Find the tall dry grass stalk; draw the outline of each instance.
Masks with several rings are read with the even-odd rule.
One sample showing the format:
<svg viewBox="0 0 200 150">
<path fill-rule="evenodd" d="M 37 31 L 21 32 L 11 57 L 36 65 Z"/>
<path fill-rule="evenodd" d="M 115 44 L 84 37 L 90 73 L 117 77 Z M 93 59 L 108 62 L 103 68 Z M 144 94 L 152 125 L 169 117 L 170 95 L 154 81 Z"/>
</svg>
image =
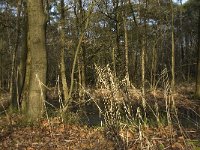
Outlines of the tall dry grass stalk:
<svg viewBox="0 0 200 150">
<path fill-rule="evenodd" d="M 155 149 L 156 145 L 147 133 L 148 127 L 152 125 L 149 123 L 154 115 L 158 128 L 162 128 L 164 125 L 161 120 L 163 116 L 160 113 L 160 107 L 156 99 L 153 107 L 146 100 L 142 93 L 137 90 L 133 85 L 129 86 L 126 85 L 126 79 L 121 81 L 118 79 L 116 77 L 108 65 L 104 67 L 95 66 L 97 78 L 96 89 L 96 94 L 102 95 L 100 99 L 92 98 L 99 110 L 99 112 L 103 117 L 102 121 L 105 128 L 105 133 L 107 137 L 115 142 L 118 149 L 128 149 L 132 140 L 139 145 L 138 149 Z M 161 74 L 158 82 L 162 83 L 165 106 L 165 110 L 167 121 L 167 126 L 171 127 L 169 128 L 171 135 L 171 140 L 172 142 L 174 137 L 174 133 L 173 122 L 174 118 L 178 119 L 178 115 L 176 107 L 175 102 L 171 88 L 168 75 L 168 71 L 165 67 Z M 137 94 L 139 98 L 133 101 L 131 94 Z M 137 137 L 139 138 L 133 140 L 135 132 L 137 132 Z M 138 106 L 134 106 L 133 102 L 142 104 Z M 153 116 L 145 115 L 149 114 L 149 110 L 153 115 Z M 179 124 L 180 130 L 182 126 Z M 135 93 L 131 92 L 135 90 Z M 143 104 L 145 99 L 145 105 Z"/>
</svg>

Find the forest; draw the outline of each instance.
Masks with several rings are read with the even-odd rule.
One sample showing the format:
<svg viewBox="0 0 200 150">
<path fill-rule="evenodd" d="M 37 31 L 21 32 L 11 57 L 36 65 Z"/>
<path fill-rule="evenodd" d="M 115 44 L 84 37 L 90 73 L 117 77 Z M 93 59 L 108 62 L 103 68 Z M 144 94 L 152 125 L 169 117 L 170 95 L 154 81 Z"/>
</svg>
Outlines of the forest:
<svg viewBox="0 0 200 150">
<path fill-rule="evenodd" d="M 57 149 L 82 150 L 187 150 L 200 150 L 200 0 L 0 0 L 0 149 L 51 150 Z"/>
</svg>

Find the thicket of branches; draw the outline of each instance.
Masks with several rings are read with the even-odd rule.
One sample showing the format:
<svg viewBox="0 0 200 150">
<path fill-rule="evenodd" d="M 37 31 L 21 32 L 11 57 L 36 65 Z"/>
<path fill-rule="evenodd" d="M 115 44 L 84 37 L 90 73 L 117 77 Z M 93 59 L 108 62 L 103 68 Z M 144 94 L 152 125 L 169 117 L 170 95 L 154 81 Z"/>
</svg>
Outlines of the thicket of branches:
<svg viewBox="0 0 200 150">
<path fill-rule="evenodd" d="M 79 41 L 82 32 L 85 34 L 81 43 L 77 64 L 75 68 L 75 80 L 80 83 L 84 81 L 86 86 L 92 86 L 95 82 L 95 78 L 94 63 L 102 66 L 111 65 L 112 70 L 115 70 L 118 78 L 124 78 L 128 69 L 129 80 L 139 88 L 142 84 L 142 70 L 142 62 L 145 65 L 144 78 L 145 86 L 151 87 L 155 86 L 155 82 L 157 81 L 162 70 L 167 67 L 171 73 L 171 47 L 172 43 L 171 36 L 172 29 L 174 29 L 175 59 L 175 75 L 177 82 L 182 81 L 189 81 L 195 77 L 196 73 L 196 59 L 197 55 L 196 50 L 198 39 L 197 35 L 198 23 L 198 2 L 190 1 L 185 4 L 179 2 L 173 3 L 174 19 L 172 27 L 172 13 L 170 1 L 156 1 L 152 0 L 148 1 L 114 1 L 97 1 L 89 17 L 89 24 L 87 28 L 84 27 L 87 19 L 88 8 L 91 1 L 65 1 L 64 9 L 65 23 L 63 28 L 61 25 L 61 10 L 60 1 L 49 1 L 45 4 L 48 12 L 48 18 L 46 34 L 46 41 L 48 57 L 48 85 L 54 85 L 59 74 L 60 58 L 60 34 L 62 27 L 65 33 L 64 51 L 64 56 L 66 67 L 66 74 L 68 85 L 71 81 L 70 77 L 74 57 L 77 45 Z M 11 76 L 13 56 L 17 48 L 19 52 L 22 47 L 24 27 L 25 9 L 25 2 L 17 4 L 15 1 L 2 1 L 0 6 L 1 8 L 0 28 L 1 32 L 1 88 L 9 88 Z M 17 16 L 17 7 L 21 11 L 19 16 Z M 143 49 L 144 51 L 144 58 L 143 62 L 141 60 Z M 126 46 L 128 51 L 128 57 L 126 57 Z M 15 26 L 19 21 L 19 27 Z M 128 58 L 128 63 L 126 62 Z"/>
</svg>

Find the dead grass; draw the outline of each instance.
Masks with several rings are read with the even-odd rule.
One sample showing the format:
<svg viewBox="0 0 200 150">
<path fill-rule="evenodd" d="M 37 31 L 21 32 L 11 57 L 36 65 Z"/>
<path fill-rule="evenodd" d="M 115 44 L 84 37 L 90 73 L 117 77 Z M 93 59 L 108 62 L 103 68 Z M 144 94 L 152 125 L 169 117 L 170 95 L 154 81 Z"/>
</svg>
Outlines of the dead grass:
<svg viewBox="0 0 200 150">
<path fill-rule="evenodd" d="M 94 114 L 98 112 L 101 117 L 101 126 L 89 127 L 87 125 L 75 123 L 74 124 L 64 123 L 65 116 L 59 115 L 59 114 L 55 117 L 46 117 L 37 124 L 35 125 L 29 125 L 23 122 L 23 117 L 20 115 L 13 115 L 7 114 L 6 116 L 2 115 L 0 119 L 0 147 L 3 149 L 26 149 L 30 150 L 37 149 L 64 149 L 81 150 L 124 149 L 133 150 L 137 149 L 148 150 L 186 150 L 199 149 L 200 129 L 199 125 L 200 123 L 200 108 L 199 110 L 200 102 L 193 96 L 194 84 L 183 84 L 176 86 L 176 92 L 171 94 L 169 85 L 163 84 L 167 87 L 154 89 L 146 92 L 145 97 L 141 94 L 140 90 L 131 85 L 131 87 L 126 87 L 125 81 L 119 81 L 112 75 L 112 71 L 107 68 L 103 69 L 99 68 L 99 80 L 95 89 L 84 89 L 85 93 L 84 94 L 85 100 L 81 99 L 81 105 L 76 99 L 76 104 L 80 107 L 90 104 L 89 107 L 85 107 L 84 113 L 87 113 L 88 109 L 94 109 L 95 106 Z M 48 98 L 59 102 L 59 94 L 56 94 L 56 90 L 55 88 L 48 91 Z M 10 97 L 5 93 L 1 95 L 1 99 L 6 99 Z M 182 123 L 190 124 L 190 127 L 184 127 Z M 144 107 L 143 102 L 145 99 L 146 107 Z M 168 83 L 167 78 L 164 82 Z M 50 99 L 48 103 L 52 103 Z"/>
</svg>

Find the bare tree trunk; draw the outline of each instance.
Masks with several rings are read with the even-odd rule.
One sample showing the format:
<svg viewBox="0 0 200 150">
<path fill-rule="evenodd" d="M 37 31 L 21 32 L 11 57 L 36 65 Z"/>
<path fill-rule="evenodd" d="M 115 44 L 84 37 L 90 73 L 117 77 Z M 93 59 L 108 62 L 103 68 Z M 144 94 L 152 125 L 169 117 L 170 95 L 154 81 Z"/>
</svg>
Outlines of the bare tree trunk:
<svg viewBox="0 0 200 150">
<path fill-rule="evenodd" d="M 84 36 L 84 32 L 82 33 L 81 33 L 78 44 L 76 50 L 73 63 L 71 75 L 71 81 L 69 94 L 69 98 L 71 98 L 71 96 L 74 84 L 74 75 L 76 63 L 80 49 L 82 41 Z M 87 22 L 85 26 L 87 28 L 89 21 L 87 18 Z"/>
<path fill-rule="evenodd" d="M 171 35 L 171 46 L 172 44 L 171 51 L 171 66 L 172 64 L 171 69 L 171 76 L 172 74 L 171 84 L 172 92 L 174 92 L 175 80 L 175 49 L 174 34 L 174 12 L 173 5 L 173 1 L 171 0 L 171 28 L 172 26 Z"/>
<path fill-rule="evenodd" d="M 197 61 L 197 70 L 196 85 L 196 96 L 200 98 L 200 11 L 199 9 L 198 23 L 198 37 L 197 52 L 197 56 L 198 54 Z"/>
<path fill-rule="evenodd" d="M 112 57 L 113 71 L 116 78 L 116 57 L 115 59 L 116 56 L 115 52 L 115 48 L 112 48 Z"/>
<path fill-rule="evenodd" d="M 13 54 L 12 68 L 11 83 L 11 90 L 10 88 L 11 96 L 11 102 L 10 109 L 11 111 L 19 109 L 19 94 L 21 93 L 18 93 L 18 70 L 19 60 L 18 56 L 19 50 L 20 34 L 20 23 L 21 7 L 21 1 L 18 1 L 17 8 L 17 18 L 16 27 L 17 33 L 15 47 Z"/>
<path fill-rule="evenodd" d="M 114 24 L 115 32 L 115 44 L 116 46 L 114 48 L 116 57 L 115 60 L 115 66 L 121 66 L 121 61 L 120 56 L 121 58 L 120 43 L 120 25 L 119 21 L 120 17 L 119 13 L 118 9 L 119 11 L 119 0 L 112 0 L 113 9 L 115 10 L 114 15 L 115 26 Z M 118 77 L 121 75 L 121 68 L 117 67 L 115 67 L 116 72 L 115 72 Z"/>
<path fill-rule="evenodd" d="M 25 79 L 23 87 L 22 96 L 22 100 L 21 105 L 22 113 L 26 113 L 27 112 L 28 102 L 29 89 L 30 81 L 31 65 L 31 60 L 30 51 L 31 50 L 27 49 L 27 55 L 26 66 L 25 75 Z"/>
<path fill-rule="evenodd" d="M 187 56 L 186 60 L 186 64 L 189 64 L 190 62 L 190 58 L 189 45 L 189 35 L 187 34 L 184 35 L 185 39 L 185 50 L 186 54 L 185 55 Z M 186 72 L 187 80 L 189 83 L 190 77 L 190 65 L 187 65 L 186 68 Z"/>
<path fill-rule="evenodd" d="M 2 58 L 2 54 L 0 54 L 0 89 L 3 89 L 3 67 L 2 62 L 3 62 Z M 3 40 L 4 39 L 0 38 L 0 51 L 4 50 L 3 49 Z"/>
<path fill-rule="evenodd" d="M 86 86 L 86 82 L 85 71 L 85 58 L 86 60 L 85 56 L 86 50 L 84 43 L 82 44 L 82 48 L 81 52 L 82 50 L 81 57 L 82 55 L 81 60 L 81 79 L 82 77 L 81 83 L 83 88 L 87 87 Z"/>
<path fill-rule="evenodd" d="M 81 72 L 81 61 L 80 63 L 81 59 L 80 61 L 80 55 L 78 59 L 77 58 L 77 62 L 78 66 L 77 64 L 78 68 L 78 80 L 79 94 L 80 97 L 80 90 L 81 86 L 82 82 L 81 84 L 82 79 Z"/>
<path fill-rule="evenodd" d="M 125 71 L 127 83 L 127 86 L 130 87 L 130 83 L 129 72 L 129 65 L 128 50 L 128 36 L 127 29 L 126 25 L 127 27 L 126 23 L 126 19 L 124 15 L 124 21 L 123 19 L 124 23 L 124 31 L 125 37 L 124 35 L 125 43 L 125 63 L 126 61 L 125 67 Z"/>
<path fill-rule="evenodd" d="M 70 99 L 73 91 L 74 85 L 74 74 L 77 61 L 79 52 L 80 52 L 81 44 L 83 40 L 85 32 L 86 29 L 88 28 L 90 16 L 94 6 L 94 3 L 93 3 L 89 6 L 88 11 L 86 16 L 86 20 L 83 32 L 81 33 L 79 38 L 78 45 L 77 45 L 74 57 L 74 58 L 71 74 L 71 82 L 69 92 L 69 97 Z M 69 105 L 65 105 L 64 109 L 62 110 L 65 112 L 67 110 L 68 106 Z"/>
<path fill-rule="evenodd" d="M 79 97 L 84 99 L 83 89 L 86 87 L 85 70 L 85 51 L 86 53 L 84 42 L 82 42 L 80 47 L 80 51 L 77 59 L 78 63 L 77 62 L 78 68 L 78 83 Z M 78 33 L 77 36 L 78 36 L 82 33 L 83 33 L 85 29 L 84 30 L 85 26 L 84 28 L 86 22 L 84 21 L 86 20 L 85 13 L 83 6 L 83 4 L 82 0 L 78 0 L 77 6 L 78 4 L 77 10 L 75 10 L 76 19 L 77 33 Z M 75 3 L 77 2 L 75 1 L 74 1 Z M 83 38 L 84 40 L 84 37 Z"/>
<path fill-rule="evenodd" d="M 131 10 L 134 23 L 134 24 L 136 28 L 136 33 L 135 32 L 131 34 L 136 34 L 137 37 L 137 43 L 139 43 L 139 37 L 138 39 L 139 35 L 138 37 L 139 33 L 139 30 L 138 23 L 136 19 L 136 18 L 132 5 L 131 0 L 128 0 L 128 2 L 130 9 Z M 134 67 L 132 70 L 133 70 L 133 76 L 132 80 L 135 81 L 136 81 L 138 73 L 138 69 L 139 71 L 138 66 L 138 60 L 137 49 L 135 49 L 135 57 L 133 61 Z"/>
<path fill-rule="evenodd" d="M 157 64 L 157 48 L 156 50 L 157 40 L 153 46 L 152 60 L 151 71 L 151 89 L 154 89 L 156 84 L 156 78 Z"/>
<path fill-rule="evenodd" d="M 62 88 L 64 97 L 64 101 L 65 105 L 67 103 L 69 98 L 68 95 L 69 97 L 69 93 L 66 77 L 66 68 L 64 59 L 65 57 L 65 30 L 64 32 L 65 24 L 65 19 L 64 0 L 61 0 L 61 21 L 60 19 L 61 29 L 60 37 L 61 45 L 60 61 L 61 81 L 62 79 Z"/>
<path fill-rule="evenodd" d="M 142 39 L 141 42 L 141 78 L 142 90 L 142 94 L 144 97 L 145 91 L 145 50 L 144 41 L 143 40 L 145 39 Z"/>
<path fill-rule="evenodd" d="M 141 37 L 141 76 L 142 90 L 142 94 L 144 97 L 145 91 L 145 57 L 146 57 L 145 53 L 147 41 L 146 31 L 147 33 L 146 27 L 147 29 L 146 21 L 147 17 L 146 19 L 146 14 L 147 12 L 145 11 L 144 26 L 144 32 L 140 32 L 145 35 L 140 35 Z M 143 102 L 143 106 L 146 107 L 146 102 Z M 145 6 L 147 9 L 147 0 L 145 2 Z"/>
<path fill-rule="evenodd" d="M 23 93 L 23 89 L 25 84 L 26 68 L 27 67 L 26 64 L 28 52 L 27 41 L 27 31 L 28 33 L 27 24 L 28 26 L 27 21 L 28 21 L 27 18 L 27 7 L 25 2 L 24 4 L 24 13 L 23 11 L 24 16 L 23 25 L 24 29 L 22 35 L 22 46 L 20 54 L 20 62 L 18 70 L 19 75 L 18 76 L 18 87 L 19 99 L 18 97 L 20 104 L 20 108 L 21 108 L 23 101 L 22 102 Z"/>
<path fill-rule="evenodd" d="M 28 48 L 30 52 L 31 61 L 30 64 L 30 80 L 28 97 L 27 106 L 27 111 L 28 121 L 32 122 L 37 120 L 41 118 L 43 114 L 43 104 L 46 99 L 46 93 L 43 84 L 46 84 L 47 58 L 46 57 L 45 34 L 46 20 L 46 17 L 42 1 L 40 0 L 27 0 L 28 23 Z"/>
<path fill-rule="evenodd" d="M 84 60 L 85 56 L 84 58 L 85 52 L 85 48 L 82 44 L 81 48 L 80 53 L 78 60 L 78 67 L 79 85 L 78 84 L 79 88 L 79 96 L 83 98 L 84 100 L 84 96 L 83 92 L 84 94 L 83 90 L 86 86 L 85 71 L 85 64 Z"/>
</svg>

